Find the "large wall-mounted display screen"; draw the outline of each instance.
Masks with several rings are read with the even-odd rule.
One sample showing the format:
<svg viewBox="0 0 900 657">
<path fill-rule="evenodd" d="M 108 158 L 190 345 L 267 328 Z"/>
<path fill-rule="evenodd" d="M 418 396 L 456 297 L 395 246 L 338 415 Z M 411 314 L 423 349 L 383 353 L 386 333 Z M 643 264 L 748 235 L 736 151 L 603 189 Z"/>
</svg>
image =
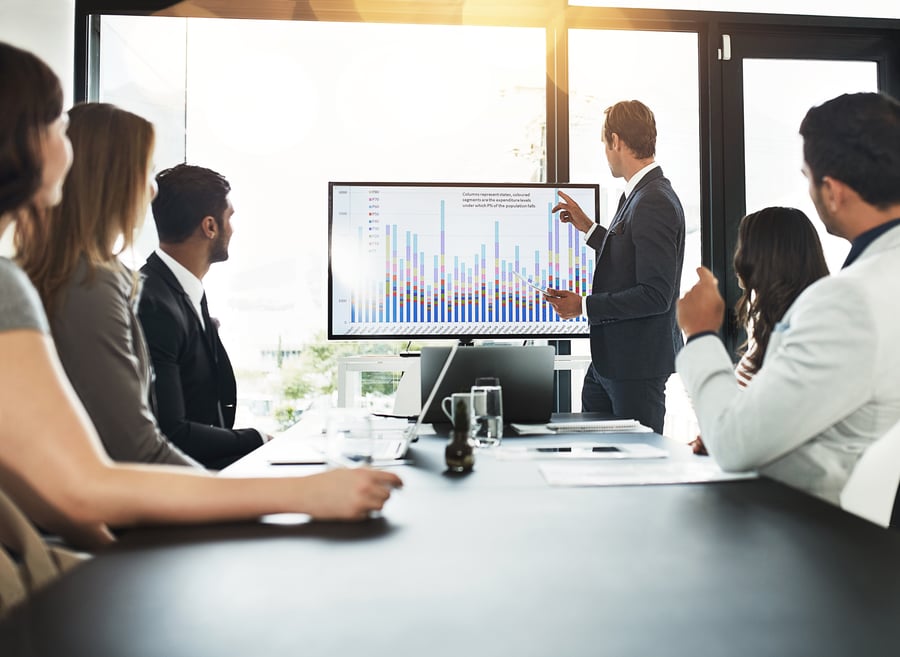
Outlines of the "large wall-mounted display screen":
<svg viewBox="0 0 900 657">
<path fill-rule="evenodd" d="M 598 218 L 599 186 L 583 184 L 517 184 L 330 182 L 329 187 L 329 339 L 520 338 L 574 337 L 588 334 L 586 319 L 561 320 L 538 292 L 529 283 L 587 294 L 594 274 L 594 251 L 585 245 L 582 234 L 551 211 L 559 201 L 559 189 L 574 199 L 595 222 Z"/>
</svg>

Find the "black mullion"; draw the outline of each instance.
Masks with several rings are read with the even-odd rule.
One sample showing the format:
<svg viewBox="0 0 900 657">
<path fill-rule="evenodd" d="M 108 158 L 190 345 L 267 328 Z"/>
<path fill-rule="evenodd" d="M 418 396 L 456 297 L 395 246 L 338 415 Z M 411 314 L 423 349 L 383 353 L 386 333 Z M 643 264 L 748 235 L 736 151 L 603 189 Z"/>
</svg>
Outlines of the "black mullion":
<svg viewBox="0 0 900 657">
<path fill-rule="evenodd" d="M 568 63 L 568 25 L 566 21 L 557 19 L 549 22 L 547 29 L 547 113 L 546 124 L 547 144 L 545 181 L 555 183 L 570 182 L 569 145 Z M 571 412 L 572 370 L 555 370 L 553 389 L 555 412 Z M 548 340 L 559 355 L 571 354 L 571 339 Z"/>
</svg>

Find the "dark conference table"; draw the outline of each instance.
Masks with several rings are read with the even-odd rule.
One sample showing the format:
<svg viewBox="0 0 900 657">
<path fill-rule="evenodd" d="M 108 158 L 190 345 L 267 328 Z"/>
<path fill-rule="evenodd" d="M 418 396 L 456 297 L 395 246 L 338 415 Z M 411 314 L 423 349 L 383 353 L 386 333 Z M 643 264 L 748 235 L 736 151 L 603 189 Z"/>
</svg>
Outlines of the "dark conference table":
<svg viewBox="0 0 900 657">
<path fill-rule="evenodd" d="M 138 530 L 125 534 L 119 544 L 42 591 L 0 625 L 1 655 L 163 657 L 336 655 L 457 657 L 461 655 L 560 656 L 862 656 L 900 655 L 900 532 L 884 530 L 809 496 L 765 479 L 707 484 L 612 487 L 550 487 L 532 461 L 506 461 L 478 452 L 475 473 L 460 478 L 443 474 L 443 439 L 425 436 L 410 450 L 416 464 L 397 468 L 407 485 L 390 500 L 382 517 L 357 524 L 305 522 L 302 518 L 274 517 L 278 522 Z M 638 440 L 668 447 L 676 458 L 701 458 L 655 434 L 606 436 L 606 440 Z"/>
</svg>

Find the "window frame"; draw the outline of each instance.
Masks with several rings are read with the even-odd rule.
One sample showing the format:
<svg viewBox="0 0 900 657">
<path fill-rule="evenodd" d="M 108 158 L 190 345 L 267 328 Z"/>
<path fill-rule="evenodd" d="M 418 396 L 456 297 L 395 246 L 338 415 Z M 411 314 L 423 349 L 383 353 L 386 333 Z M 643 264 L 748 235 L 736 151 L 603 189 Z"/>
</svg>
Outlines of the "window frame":
<svg viewBox="0 0 900 657">
<path fill-rule="evenodd" d="M 733 111 L 734 99 L 729 94 L 729 67 L 720 58 L 723 35 L 754 34 L 788 42 L 802 37 L 803 43 L 815 43 L 827 59 L 831 40 L 862 39 L 879 44 L 879 80 L 884 92 L 900 97 L 900 22 L 893 19 L 672 10 L 569 6 L 565 0 L 521 0 L 513 5 L 501 0 L 482 0 L 476 3 L 440 2 L 419 3 L 412 0 L 393 0 L 375 3 L 360 13 L 355 2 L 347 0 L 316 7 L 278 0 L 197 0 L 177 3 L 155 0 L 75 0 L 75 101 L 96 99 L 101 40 L 100 19 L 101 15 L 216 16 L 231 18 L 281 19 L 312 21 L 385 22 L 415 24 L 480 25 L 546 28 L 547 183 L 569 182 L 568 61 L 568 29 L 693 32 L 698 35 L 699 108 L 701 261 L 718 276 L 723 294 L 730 296 L 728 281 L 734 279 L 731 256 L 735 227 L 733 196 L 743 191 L 743 180 L 737 180 L 729 164 L 736 155 L 731 146 L 735 134 L 727 134 L 723 113 Z M 722 329 L 727 348 L 733 350 L 741 338 L 732 320 Z M 565 400 L 570 398 L 571 383 L 562 376 L 559 409 L 565 411 Z M 559 353 L 570 353 L 569 341 L 557 341 Z"/>
</svg>

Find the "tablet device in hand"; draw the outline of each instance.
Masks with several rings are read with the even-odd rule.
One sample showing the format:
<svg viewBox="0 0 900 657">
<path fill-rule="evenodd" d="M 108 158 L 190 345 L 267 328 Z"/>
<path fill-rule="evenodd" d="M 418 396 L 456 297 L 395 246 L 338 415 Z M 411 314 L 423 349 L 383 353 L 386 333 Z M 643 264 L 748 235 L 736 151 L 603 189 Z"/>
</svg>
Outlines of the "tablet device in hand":
<svg viewBox="0 0 900 657">
<path fill-rule="evenodd" d="M 513 274 L 515 275 L 528 286 L 546 296 L 556 298 L 556 295 L 551 295 L 548 287 L 543 287 L 539 284 L 528 278 L 519 272 L 514 270 L 513 269 Z"/>
</svg>

